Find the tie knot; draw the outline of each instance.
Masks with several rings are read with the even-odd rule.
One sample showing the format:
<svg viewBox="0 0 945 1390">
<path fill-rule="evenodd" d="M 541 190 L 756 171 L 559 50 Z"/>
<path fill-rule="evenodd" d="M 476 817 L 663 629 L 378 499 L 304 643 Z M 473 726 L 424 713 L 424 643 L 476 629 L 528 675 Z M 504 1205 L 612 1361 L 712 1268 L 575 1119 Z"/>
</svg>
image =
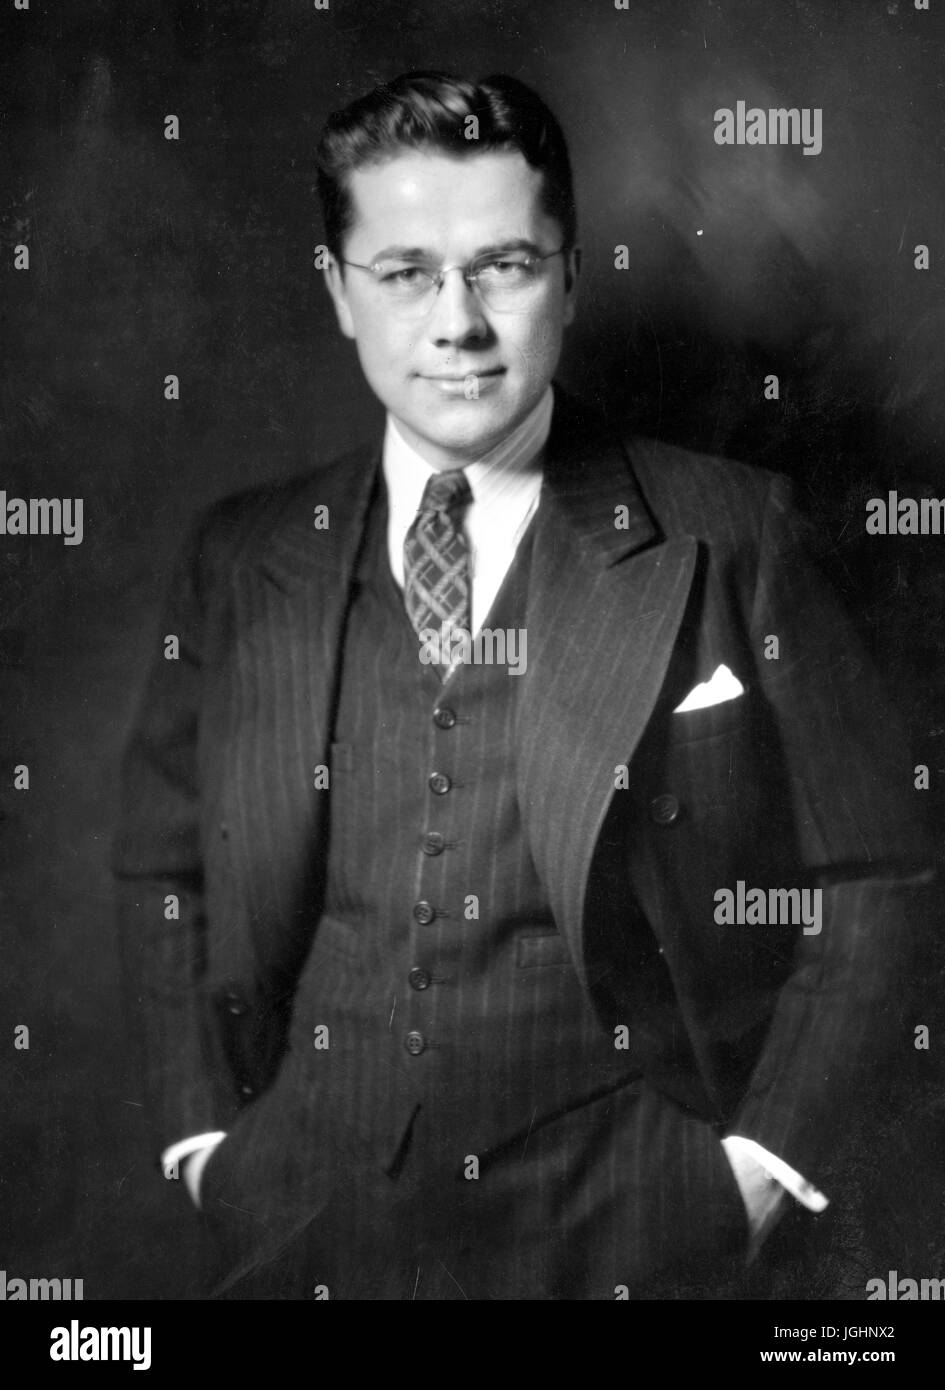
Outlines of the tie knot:
<svg viewBox="0 0 945 1390">
<path fill-rule="evenodd" d="M 472 499 L 471 487 L 463 469 L 435 472 L 426 483 L 420 505 L 420 512 L 443 512 L 467 505 Z"/>
</svg>

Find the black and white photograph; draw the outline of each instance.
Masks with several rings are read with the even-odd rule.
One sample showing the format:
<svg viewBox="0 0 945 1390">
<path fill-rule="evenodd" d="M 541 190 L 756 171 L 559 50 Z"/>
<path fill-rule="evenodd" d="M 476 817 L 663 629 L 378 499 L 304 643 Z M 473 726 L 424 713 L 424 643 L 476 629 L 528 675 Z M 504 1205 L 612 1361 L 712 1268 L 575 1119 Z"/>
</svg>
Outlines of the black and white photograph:
<svg viewBox="0 0 945 1390">
<path fill-rule="evenodd" d="M 2 33 L 3 352 L 0 493 L 0 847 L 4 965 L 0 978 L 0 1301 L 45 1305 L 27 1363 L 116 1361 L 180 1370 L 187 1357 L 158 1330 L 214 1304 L 471 1301 L 645 1303 L 616 1316 L 634 1334 L 752 1306 L 744 1363 L 896 1361 L 890 1304 L 945 1301 L 945 952 L 940 905 L 945 793 L 945 3 L 917 0 L 3 0 Z M 285 1313 L 306 1332 L 336 1320 L 330 1308 Z"/>
</svg>

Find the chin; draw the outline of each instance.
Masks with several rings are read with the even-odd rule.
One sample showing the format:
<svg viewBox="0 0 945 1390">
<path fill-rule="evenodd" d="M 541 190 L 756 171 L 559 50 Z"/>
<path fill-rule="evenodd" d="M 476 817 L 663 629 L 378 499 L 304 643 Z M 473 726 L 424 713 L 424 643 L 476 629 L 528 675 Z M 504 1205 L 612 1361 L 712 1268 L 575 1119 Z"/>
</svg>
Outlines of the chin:
<svg viewBox="0 0 945 1390">
<path fill-rule="evenodd" d="M 442 430 L 426 432 L 422 437 L 441 450 L 472 458 L 477 457 L 487 452 L 503 439 L 509 430 L 500 426 L 492 429 Z"/>
<path fill-rule="evenodd" d="M 417 433 L 443 449 L 484 452 L 498 442 L 516 426 L 527 411 L 481 400 L 450 402 L 434 415 L 426 415 L 416 420 L 413 426 Z"/>
</svg>

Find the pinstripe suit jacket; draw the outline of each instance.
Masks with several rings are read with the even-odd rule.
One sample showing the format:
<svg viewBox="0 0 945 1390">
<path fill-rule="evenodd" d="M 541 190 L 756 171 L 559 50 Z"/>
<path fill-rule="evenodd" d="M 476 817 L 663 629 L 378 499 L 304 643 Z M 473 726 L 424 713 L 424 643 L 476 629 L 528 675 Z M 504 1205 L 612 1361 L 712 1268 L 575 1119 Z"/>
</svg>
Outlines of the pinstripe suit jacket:
<svg viewBox="0 0 945 1390">
<path fill-rule="evenodd" d="M 830 1188 L 841 1138 L 869 1101 L 874 1069 L 884 1057 L 911 1045 L 911 1019 L 899 1012 L 914 934 L 913 899 L 923 862 L 910 805 L 911 764 L 868 663 L 820 573 L 785 478 L 651 442 L 618 439 L 558 393 L 535 532 L 527 617 L 529 669 L 520 681 L 516 775 L 520 806 L 535 863 L 582 980 L 593 997 L 620 959 L 627 963 L 628 1026 L 650 1081 L 698 1114 L 758 1141 L 819 1185 Z M 124 816 L 114 861 L 123 889 L 123 940 L 132 994 L 142 1005 L 145 1062 L 159 1143 L 227 1125 L 278 1070 L 294 986 L 313 936 L 323 889 L 327 791 L 315 789 L 315 769 L 327 763 L 340 637 L 354 557 L 381 451 L 366 447 L 308 476 L 222 501 L 194 527 L 175 574 L 161 631 L 180 638 L 180 660 L 156 659 L 124 766 Z M 806 936 L 800 926 L 722 926 L 714 921 L 715 892 L 743 880 L 748 886 L 822 888 L 823 930 Z M 742 680 L 743 696 L 705 709 L 674 714 L 685 693 L 724 663 Z M 615 881 L 627 884 L 620 919 L 597 910 Z M 165 919 L 168 893 L 180 900 L 180 921 Z M 312 527 L 316 506 L 328 506 L 328 530 Z M 778 659 L 765 659 L 766 637 L 778 638 Z"/>
</svg>

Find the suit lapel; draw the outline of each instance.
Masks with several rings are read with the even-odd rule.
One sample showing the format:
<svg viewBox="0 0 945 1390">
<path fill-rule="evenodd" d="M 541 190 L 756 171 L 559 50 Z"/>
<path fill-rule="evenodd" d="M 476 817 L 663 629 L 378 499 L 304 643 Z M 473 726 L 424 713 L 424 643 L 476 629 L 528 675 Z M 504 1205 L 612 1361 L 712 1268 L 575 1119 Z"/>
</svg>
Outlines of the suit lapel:
<svg viewBox="0 0 945 1390">
<path fill-rule="evenodd" d="M 548 892 L 554 916 L 571 943 L 574 959 L 583 978 L 582 921 L 587 881 L 594 850 L 615 786 L 615 768 L 630 763 L 659 696 L 687 601 L 695 566 L 697 543 L 690 535 L 663 542 L 617 439 L 589 432 L 559 398 L 548 453 L 540 507 L 537 514 L 527 613 L 528 664 L 519 696 L 517 777 L 520 802 L 534 860 Z"/>
<path fill-rule="evenodd" d="M 380 449 L 364 449 L 315 476 L 276 494 L 262 512 L 235 574 L 236 630 L 238 635 L 239 731 L 230 771 L 242 817 L 242 851 L 258 954 L 269 960 L 274 934 L 266 929 L 272 920 L 290 925 L 302 950 L 311 931 L 311 903 L 322 891 L 318 850 L 326 825 L 327 792 L 316 785 L 315 768 L 328 763 L 332 711 L 351 578 L 380 461 Z M 327 527 L 315 528 L 316 507 L 328 508 L 319 515 Z M 262 821 L 256 808 L 267 807 Z"/>
<path fill-rule="evenodd" d="M 359 448 L 320 472 L 300 481 L 285 501 L 258 528 L 259 541 L 247 548 L 246 563 L 288 595 L 316 582 L 321 589 L 327 576 L 336 578 L 335 595 L 322 594 L 326 600 L 346 592 L 363 533 L 366 513 L 380 466 L 380 445 Z M 316 508 L 325 508 L 315 526 Z"/>
</svg>

